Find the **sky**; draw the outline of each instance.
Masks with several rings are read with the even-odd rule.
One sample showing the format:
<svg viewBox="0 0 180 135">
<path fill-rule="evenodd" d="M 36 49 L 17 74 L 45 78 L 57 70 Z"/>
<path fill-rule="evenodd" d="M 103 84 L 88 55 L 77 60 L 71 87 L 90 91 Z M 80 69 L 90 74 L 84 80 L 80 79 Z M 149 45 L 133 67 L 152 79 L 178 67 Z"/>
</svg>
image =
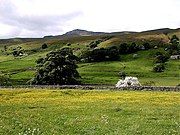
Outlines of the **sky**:
<svg viewBox="0 0 180 135">
<path fill-rule="evenodd" d="M 180 28 L 180 0 L 0 0 L 0 39 L 6 38 L 23 37 L 41 37 L 49 35 L 60 35 L 68 31 L 75 29 L 81 29 L 99 32 L 106 32 L 129 31 L 142 31 L 163 28 Z"/>
</svg>

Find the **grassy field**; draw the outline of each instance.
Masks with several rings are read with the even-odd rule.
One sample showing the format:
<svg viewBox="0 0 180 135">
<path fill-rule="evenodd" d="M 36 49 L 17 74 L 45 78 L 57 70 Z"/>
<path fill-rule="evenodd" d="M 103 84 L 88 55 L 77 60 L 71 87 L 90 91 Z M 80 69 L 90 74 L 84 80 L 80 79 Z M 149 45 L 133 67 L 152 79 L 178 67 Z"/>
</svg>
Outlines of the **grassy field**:
<svg viewBox="0 0 180 135">
<path fill-rule="evenodd" d="M 165 72 L 159 73 L 152 72 L 153 63 L 153 59 L 150 57 L 155 50 L 150 50 L 146 51 L 142 51 L 137 53 L 138 54 L 138 58 L 134 59 L 133 54 L 125 55 L 121 55 L 119 61 L 100 62 L 94 63 L 81 63 L 77 65 L 79 66 L 78 70 L 82 78 L 82 83 L 89 84 L 106 84 L 115 85 L 119 78 L 118 74 L 122 69 L 126 72 L 128 76 L 134 76 L 138 77 L 142 85 L 146 85 L 150 83 L 151 82 L 155 82 L 151 85 L 161 86 L 159 85 L 168 86 L 175 86 L 179 84 L 180 73 L 179 70 L 179 61 L 177 60 L 171 60 L 167 63 Z M 4 74 L 9 74 L 13 84 L 24 84 L 34 76 L 36 63 L 35 62 L 39 57 L 43 57 L 48 52 L 40 52 L 25 57 L 19 58 L 14 58 L 9 56 L 5 57 L 6 56 L 0 56 L 0 67 L 0 71 Z M 125 69 L 122 68 L 125 67 Z"/>
<path fill-rule="evenodd" d="M 128 76 L 135 76 L 139 79 L 141 84 L 144 85 L 149 85 L 151 81 L 152 82 L 154 83 L 151 85 L 162 86 L 175 86 L 179 84 L 180 77 L 180 73 L 179 71 L 180 69 L 178 60 L 171 60 L 167 63 L 165 72 L 160 73 L 156 73 L 152 71 L 153 64 L 152 53 L 156 52 L 158 50 L 150 50 L 146 51 L 142 51 L 135 54 L 138 54 L 138 58 L 134 59 L 132 54 L 126 55 L 122 55 L 119 61 L 102 62 L 92 63 L 87 63 L 79 64 L 79 68 L 78 70 L 82 78 L 83 83 L 96 84 L 116 84 L 118 79 L 119 79 L 118 73 L 122 70 L 126 72 Z"/>
<path fill-rule="evenodd" d="M 118 73 L 122 70 L 126 72 L 128 76 L 136 76 L 140 81 L 141 85 L 171 86 L 175 86 L 179 85 L 180 75 L 180 68 L 178 60 L 171 60 L 167 62 L 166 69 L 163 73 L 156 73 L 152 72 L 153 64 L 153 60 L 152 56 L 159 50 L 163 50 L 161 48 L 144 51 L 137 52 L 134 54 L 138 54 L 138 57 L 134 59 L 132 54 L 124 55 L 120 55 L 120 59 L 117 61 L 102 62 L 94 63 L 78 63 L 78 70 L 82 78 L 81 80 L 83 84 L 104 84 L 115 85 L 119 79 Z M 90 42 L 103 38 L 105 36 L 86 36 L 84 37 L 76 37 L 60 39 L 59 38 L 49 39 L 44 39 L 32 40 L 31 42 L 27 42 L 16 39 L 15 42 L 0 43 L 0 76 L 5 75 L 9 77 L 10 81 L 11 82 L 7 84 L 18 85 L 25 85 L 27 81 L 33 77 L 35 73 L 36 60 L 41 57 L 45 57 L 46 54 L 51 51 L 65 46 L 70 43 L 70 46 L 73 50 L 75 55 L 79 56 L 86 49 Z M 114 36 L 98 45 L 99 48 L 117 45 L 124 42 L 130 43 L 131 42 L 135 42 L 138 44 L 142 44 L 146 39 L 149 43 L 159 45 L 162 41 L 167 44 L 169 37 L 162 33 L 160 34 L 150 33 L 146 34 L 142 33 L 136 34 L 118 35 Z M 13 57 L 12 52 L 13 48 L 15 48 L 20 45 L 27 55 L 20 57 Z M 42 50 L 41 46 L 44 42 L 48 44 L 48 48 Z M 169 36 L 176 34 L 179 36 L 180 31 L 175 33 L 169 33 Z M 5 44 L 7 47 L 7 51 L 4 51 Z M 0 80 L 5 80 L 3 79 L 0 77 Z M 125 69 L 122 68 L 125 67 Z"/>
<path fill-rule="evenodd" d="M 75 134 L 80 135 L 100 135 L 104 134 L 111 135 L 179 135 L 180 117 L 179 113 L 180 111 L 180 92 L 161 92 L 139 91 L 112 91 L 108 90 L 100 91 L 92 90 L 94 91 L 82 90 L 64 90 L 32 89 L 0 89 L 0 134 L 5 135 L 52 135 L 71 135 Z"/>
</svg>

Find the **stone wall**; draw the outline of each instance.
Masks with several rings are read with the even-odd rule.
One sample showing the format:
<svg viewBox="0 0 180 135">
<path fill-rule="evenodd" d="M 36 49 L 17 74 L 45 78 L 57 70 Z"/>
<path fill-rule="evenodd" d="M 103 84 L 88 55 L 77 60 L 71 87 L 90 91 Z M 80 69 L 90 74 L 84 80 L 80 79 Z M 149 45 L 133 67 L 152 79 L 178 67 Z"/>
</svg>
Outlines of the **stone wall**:
<svg viewBox="0 0 180 135">
<path fill-rule="evenodd" d="M 116 88 L 115 86 L 105 85 L 21 85 L 19 86 L 0 86 L 0 89 L 5 88 L 13 89 L 16 88 L 32 88 L 37 89 L 35 88 L 43 89 L 47 89 L 45 88 L 50 89 L 74 89 L 91 90 L 95 90 L 93 89 L 102 90 L 134 90 L 151 91 L 180 91 L 180 86 L 132 86 L 128 87 Z"/>
</svg>

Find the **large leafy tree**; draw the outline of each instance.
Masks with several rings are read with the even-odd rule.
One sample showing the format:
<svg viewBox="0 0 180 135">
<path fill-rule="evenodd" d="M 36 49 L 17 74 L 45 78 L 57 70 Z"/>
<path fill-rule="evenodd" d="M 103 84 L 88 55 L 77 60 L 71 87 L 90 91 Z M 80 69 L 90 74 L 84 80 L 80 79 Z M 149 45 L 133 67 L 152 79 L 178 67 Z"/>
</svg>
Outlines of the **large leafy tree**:
<svg viewBox="0 0 180 135">
<path fill-rule="evenodd" d="M 70 48 L 65 48 L 58 50 L 48 53 L 45 58 L 40 58 L 42 59 L 37 60 L 37 72 L 34 78 L 30 81 L 32 83 L 30 84 L 43 85 L 62 85 L 77 84 L 79 83 L 78 78 L 80 77 L 79 74 L 76 69 L 77 67 L 76 63 L 77 59 L 77 57 L 75 56 Z"/>
</svg>

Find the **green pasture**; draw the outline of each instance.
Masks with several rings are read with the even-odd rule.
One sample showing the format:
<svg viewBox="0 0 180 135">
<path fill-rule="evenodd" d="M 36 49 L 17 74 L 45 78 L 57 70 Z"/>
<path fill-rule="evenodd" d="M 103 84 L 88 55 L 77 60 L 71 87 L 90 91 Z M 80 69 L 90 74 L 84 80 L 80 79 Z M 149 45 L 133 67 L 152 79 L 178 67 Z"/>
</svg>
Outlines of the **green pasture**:
<svg viewBox="0 0 180 135">
<path fill-rule="evenodd" d="M 119 78 L 118 73 L 121 71 L 125 71 L 128 77 L 129 76 L 133 76 L 138 77 L 139 80 L 142 85 L 171 86 L 175 86 L 179 84 L 180 76 L 180 68 L 179 61 L 177 60 L 171 60 L 167 62 L 165 71 L 160 73 L 156 73 L 152 71 L 153 63 L 152 54 L 157 50 L 150 50 L 148 51 L 142 51 L 137 53 L 138 57 L 137 58 L 133 58 L 133 54 L 125 55 L 121 55 L 119 61 L 100 62 L 94 63 L 87 63 L 79 64 L 79 68 L 78 70 L 81 76 L 82 76 L 82 80 L 84 83 L 97 84 L 108 84 L 112 85 L 117 83 L 117 81 Z"/>
<path fill-rule="evenodd" d="M 152 72 L 153 64 L 153 55 L 158 51 L 163 49 L 159 48 L 145 51 L 141 51 L 137 52 L 137 58 L 133 58 L 133 54 L 124 55 L 120 55 L 119 61 L 96 62 L 92 63 L 78 63 L 78 70 L 81 76 L 81 80 L 83 84 L 102 84 L 115 85 L 119 79 L 118 73 L 121 71 L 125 71 L 128 76 L 133 76 L 138 77 L 142 85 L 170 86 L 174 86 L 179 85 L 180 75 L 180 66 L 178 60 L 171 60 L 167 62 L 165 71 L 161 73 L 156 73 Z M 89 43 L 95 40 L 103 38 L 103 36 L 92 36 L 88 37 L 76 37 L 60 39 L 56 38 L 49 40 L 44 39 L 30 42 L 24 42 L 4 44 L 0 44 L 0 74 L 8 76 L 13 85 L 23 85 L 34 76 L 35 72 L 36 60 L 41 57 L 43 57 L 48 53 L 53 50 L 61 48 L 67 45 L 72 48 L 75 55 L 79 56 L 83 51 L 87 49 Z M 99 44 L 98 47 L 106 47 L 116 45 L 126 41 L 131 42 L 133 41 L 138 43 L 142 43 L 142 39 L 147 40 L 151 43 L 151 42 L 156 43 L 155 41 L 161 38 L 167 41 L 167 36 L 163 35 L 164 34 L 158 35 L 150 35 L 138 34 L 136 35 L 125 35 L 117 36 L 110 38 L 110 39 Z M 12 53 L 12 49 L 18 47 L 16 46 L 21 46 L 24 51 L 25 49 L 25 56 L 19 57 L 13 57 Z M 42 50 L 41 45 L 44 43 L 48 44 L 48 48 Z M 7 45 L 7 52 L 3 51 L 5 45 Z"/>
<path fill-rule="evenodd" d="M 104 134 L 111 135 L 177 135 L 179 134 L 180 117 L 179 115 L 180 107 L 180 96 L 179 92 L 165 92 L 131 91 L 89 90 L 65 90 L 31 89 L 0 89 L 0 134 L 5 135 L 48 135 L 52 134 L 57 135 L 61 134 L 62 135 L 100 135 Z"/>
<path fill-rule="evenodd" d="M 137 52 L 138 56 L 137 58 L 133 58 L 133 54 L 125 55 L 120 55 L 120 59 L 117 61 L 98 62 L 90 63 L 79 63 L 78 66 L 79 66 L 78 70 L 81 76 L 82 83 L 89 84 L 102 84 L 115 85 L 117 82 L 119 78 L 118 74 L 121 70 L 126 72 L 128 76 L 134 76 L 138 77 L 142 85 L 171 86 L 175 86 L 179 84 L 180 76 L 180 68 L 179 61 L 177 60 L 171 60 L 167 62 L 166 69 L 164 72 L 160 73 L 156 73 L 152 71 L 153 64 L 153 60 L 151 55 L 154 53 L 154 50 L 149 50 L 147 51 L 143 51 Z M 7 55 L 9 56 L 0 55 L 0 70 L 2 74 L 8 74 L 14 85 L 19 84 L 24 84 L 34 76 L 35 70 L 36 62 L 35 62 L 38 58 L 43 57 L 48 53 L 48 49 L 47 51 L 40 52 L 19 58 L 15 58 L 11 56 Z M 73 48 L 77 48 L 78 44 L 72 44 Z"/>
</svg>

